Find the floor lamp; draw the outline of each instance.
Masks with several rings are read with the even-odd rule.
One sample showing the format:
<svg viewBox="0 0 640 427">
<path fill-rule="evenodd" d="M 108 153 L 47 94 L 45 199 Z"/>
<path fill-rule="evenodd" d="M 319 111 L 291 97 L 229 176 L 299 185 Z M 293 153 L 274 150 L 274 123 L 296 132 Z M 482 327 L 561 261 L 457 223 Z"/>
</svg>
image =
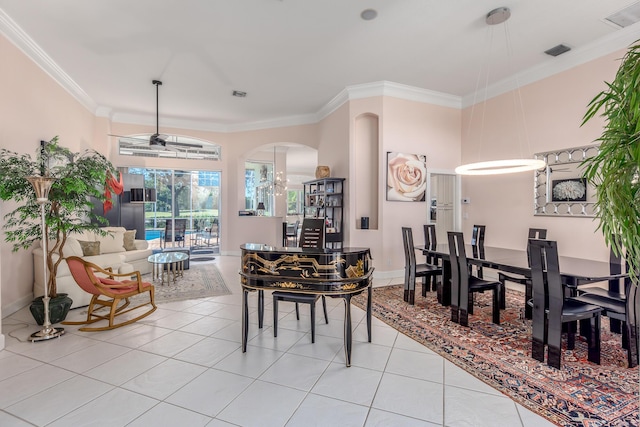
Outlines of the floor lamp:
<svg viewBox="0 0 640 427">
<path fill-rule="evenodd" d="M 29 340 L 33 342 L 41 341 L 59 337 L 64 334 L 64 328 L 56 328 L 51 326 L 49 312 L 49 302 L 47 273 L 48 271 L 47 265 L 48 241 L 46 233 L 45 210 L 45 206 L 48 201 L 48 196 L 52 185 L 56 179 L 51 177 L 32 176 L 25 178 L 33 185 L 36 195 L 36 203 L 40 206 L 42 241 L 41 245 L 43 250 L 43 267 L 44 295 L 43 299 L 44 309 L 44 320 L 42 330 L 31 334 Z"/>
</svg>

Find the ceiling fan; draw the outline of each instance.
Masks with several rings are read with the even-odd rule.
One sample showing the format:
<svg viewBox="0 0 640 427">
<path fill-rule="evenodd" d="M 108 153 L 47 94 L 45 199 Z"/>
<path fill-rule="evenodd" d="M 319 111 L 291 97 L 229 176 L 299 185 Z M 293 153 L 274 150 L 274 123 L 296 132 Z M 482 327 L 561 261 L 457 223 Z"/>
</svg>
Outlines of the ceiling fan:
<svg viewBox="0 0 640 427">
<path fill-rule="evenodd" d="M 148 145 L 149 149 L 179 151 L 186 151 L 196 149 L 202 149 L 204 145 L 192 143 L 179 142 L 176 140 L 171 140 L 169 136 L 164 134 L 159 134 L 159 86 L 162 85 L 162 81 L 158 80 L 152 80 L 152 82 L 156 87 L 156 132 L 150 136 L 148 140 L 136 137 L 128 137 L 116 135 L 112 135 L 120 138 L 120 142 L 129 145 L 135 145 L 140 146 L 143 144 Z M 177 137 L 172 138 L 177 139 Z"/>
</svg>

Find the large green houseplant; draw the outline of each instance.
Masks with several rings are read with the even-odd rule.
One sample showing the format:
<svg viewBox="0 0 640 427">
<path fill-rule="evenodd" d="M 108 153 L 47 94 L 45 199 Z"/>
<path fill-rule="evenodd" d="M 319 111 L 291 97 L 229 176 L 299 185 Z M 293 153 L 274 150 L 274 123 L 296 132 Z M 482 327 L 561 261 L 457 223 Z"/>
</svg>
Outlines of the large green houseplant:
<svg viewBox="0 0 640 427">
<path fill-rule="evenodd" d="M 34 189 L 26 178 L 30 176 L 49 176 L 56 179 L 49 192 L 49 201 L 45 206 L 45 232 L 49 240 L 46 256 L 48 275 L 47 287 L 49 296 L 53 299 L 57 297 L 56 277 L 58 268 L 64 257 L 63 249 L 69 234 L 89 230 L 99 231 L 99 225 L 106 223 L 105 219 L 92 213 L 93 205 L 92 200 L 105 201 L 109 193 L 105 194 L 108 179 L 118 173 L 115 167 L 101 154 L 92 149 L 74 153 L 59 144 L 57 136 L 48 142 L 42 142 L 35 159 L 27 154 L 21 154 L 4 149 L 0 150 L 0 200 L 13 200 L 19 206 L 4 216 L 5 241 L 13 243 L 13 251 L 30 248 L 42 238 L 40 210 L 35 198 Z"/>
<path fill-rule="evenodd" d="M 600 142 L 599 154 L 583 162 L 584 170 L 583 175 L 596 189 L 597 216 L 600 222 L 599 227 L 608 243 L 619 253 L 623 247 L 626 251 L 632 277 L 637 285 L 640 265 L 640 39 L 630 47 L 622 59 L 621 64 L 613 81 L 607 83 L 607 89 L 598 94 L 590 103 L 583 120 L 583 125 L 599 113 L 606 119 L 602 135 L 596 140 Z"/>
</svg>

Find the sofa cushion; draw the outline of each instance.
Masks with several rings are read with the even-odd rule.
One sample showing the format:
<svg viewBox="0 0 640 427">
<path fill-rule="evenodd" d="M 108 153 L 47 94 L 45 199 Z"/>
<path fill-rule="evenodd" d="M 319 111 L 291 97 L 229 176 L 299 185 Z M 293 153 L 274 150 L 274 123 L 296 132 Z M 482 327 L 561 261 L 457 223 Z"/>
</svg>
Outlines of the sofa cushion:
<svg viewBox="0 0 640 427">
<path fill-rule="evenodd" d="M 128 230 L 124 232 L 123 239 L 123 245 L 125 250 L 127 251 L 136 250 L 137 248 L 135 244 L 135 239 L 136 231 L 138 230 Z"/>
<path fill-rule="evenodd" d="M 101 246 L 100 242 L 86 241 L 79 240 L 78 242 L 81 247 L 82 251 L 82 256 L 93 256 L 100 255 Z"/>
<path fill-rule="evenodd" d="M 124 251 L 124 230 L 107 230 L 108 234 L 104 236 L 96 235 L 96 241 L 100 242 L 100 253 L 103 254 L 118 253 Z"/>
</svg>

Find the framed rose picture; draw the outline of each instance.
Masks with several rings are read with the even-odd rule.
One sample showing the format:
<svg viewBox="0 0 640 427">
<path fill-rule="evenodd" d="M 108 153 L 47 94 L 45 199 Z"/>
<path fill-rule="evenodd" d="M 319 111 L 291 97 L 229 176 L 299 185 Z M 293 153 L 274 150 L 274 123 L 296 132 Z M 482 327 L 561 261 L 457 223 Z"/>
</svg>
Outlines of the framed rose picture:
<svg viewBox="0 0 640 427">
<path fill-rule="evenodd" d="M 420 202 L 424 202 L 426 198 L 426 185 L 427 181 L 426 172 L 426 155 L 398 153 L 400 152 L 387 152 L 387 183 L 386 200 L 391 201 Z"/>
</svg>

